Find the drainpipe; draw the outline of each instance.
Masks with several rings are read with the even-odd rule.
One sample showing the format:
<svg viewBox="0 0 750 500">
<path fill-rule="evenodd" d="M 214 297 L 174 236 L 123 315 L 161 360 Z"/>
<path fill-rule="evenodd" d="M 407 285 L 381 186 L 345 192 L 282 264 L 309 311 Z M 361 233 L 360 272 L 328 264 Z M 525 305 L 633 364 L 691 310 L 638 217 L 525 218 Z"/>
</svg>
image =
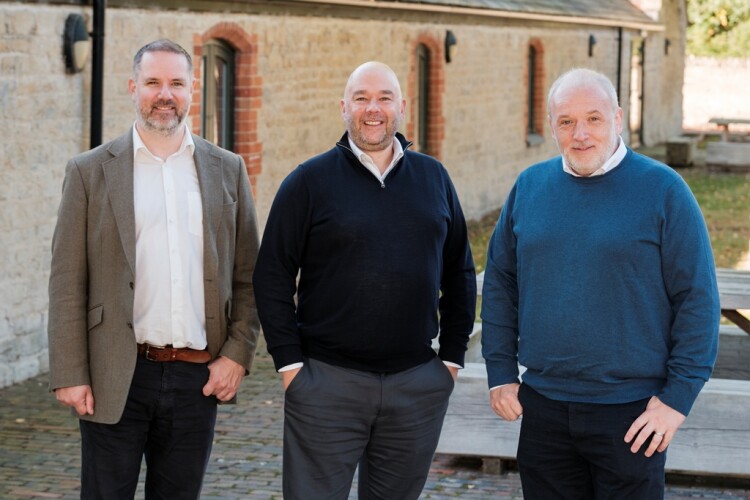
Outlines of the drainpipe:
<svg viewBox="0 0 750 500">
<path fill-rule="evenodd" d="M 622 108 L 621 87 L 623 56 L 622 52 L 623 50 L 623 28 L 618 26 L 618 43 L 617 48 L 618 52 L 617 61 L 617 87 L 618 102 Z"/>
<path fill-rule="evenodd" d="M 92 54 L 92 82 L 90 116 L 91 117 L 90 130 L 90 147 L 94 148 L 98 146 L 102 143 L 102 118 L 103 106 L 102 102 L 103 92 L 103 67 L 105 23 L 105 16 L 106 0 L 93 0 L 93 30 L 91 34 L 93 47 Z"/>
</svg>

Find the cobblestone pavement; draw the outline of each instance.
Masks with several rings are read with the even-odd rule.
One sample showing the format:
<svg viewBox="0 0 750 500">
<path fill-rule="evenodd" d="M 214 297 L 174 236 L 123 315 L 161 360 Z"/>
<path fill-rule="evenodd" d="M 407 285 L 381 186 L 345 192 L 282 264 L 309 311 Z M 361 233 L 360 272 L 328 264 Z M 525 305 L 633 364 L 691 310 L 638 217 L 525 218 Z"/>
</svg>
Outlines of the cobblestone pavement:
<svg viewBox="0 0 750 500">
<path fill-rule="evenodd" d="M 43 375 L 0 390 L 0 499 L 73 499 L 79 497 L 80 444 L 76 419 L 60 406 L 47 391 L 47 376 Z M 215 442 L 202 494 L 202 499 L 281 499 L 281 430 L 283 397 L 279 381 L 263 346 L 250 376 L 244 380 L 239 395 L 240 404 L 220 407 L 217 421 Z M 437 455 L 421 499 L 490 499 L 505 500 L 522 498 L 519 478 L 516 472 L 496 473 L 482 472 L 481 460 Z M 702 485 L 697 487 L 670 485 L 665 498 L 672 500 L 683 500 L 700 498 L 719 500 L 750 500 L 750 490 Z M 136 497 L 143 498 L 142 483 Z"/>
</svg>

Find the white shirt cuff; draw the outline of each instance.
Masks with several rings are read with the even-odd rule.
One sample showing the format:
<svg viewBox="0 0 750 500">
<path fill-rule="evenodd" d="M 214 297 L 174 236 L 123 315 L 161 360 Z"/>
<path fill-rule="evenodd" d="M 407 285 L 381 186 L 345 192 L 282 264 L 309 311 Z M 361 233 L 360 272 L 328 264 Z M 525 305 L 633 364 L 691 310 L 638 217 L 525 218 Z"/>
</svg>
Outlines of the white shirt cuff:
<svg viewBox="0 0 750 500">
<path fill-rule="evenodd" d="M 289 371 L 295 369 L 300 368 L 305 364 L 302 362 L 297 362 L 299 363 L 294 363 L 283 367 L 278 370 L 278 373 Z"/>
</svg>

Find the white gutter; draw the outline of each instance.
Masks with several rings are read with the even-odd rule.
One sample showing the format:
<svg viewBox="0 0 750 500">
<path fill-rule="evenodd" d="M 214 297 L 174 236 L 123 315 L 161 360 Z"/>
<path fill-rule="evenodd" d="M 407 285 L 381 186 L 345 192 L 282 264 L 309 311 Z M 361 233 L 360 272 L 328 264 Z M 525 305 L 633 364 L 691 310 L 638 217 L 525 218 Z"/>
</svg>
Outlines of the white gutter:
<svg viewBox="0 0 750 500">
<path fill-rule="evenodd" d="M 581 24 L 608 27 L 619 27 L 657 32 L 666 30 L 664 25 L 653 23 L 628 20 L 618 20 L 579 16 L 566 16 L 551 14 L 533 13 L 474 8 L 468 7 L 403 2 L 378 2 L 374 0 L 291 0 L 292 2 L 319 5 L 385 9 L 397 11 L 407 11 L 483 17 L 501 19 L 529 20 L 533 21 L 563 23 L 568 24 Z"/>
</svg>

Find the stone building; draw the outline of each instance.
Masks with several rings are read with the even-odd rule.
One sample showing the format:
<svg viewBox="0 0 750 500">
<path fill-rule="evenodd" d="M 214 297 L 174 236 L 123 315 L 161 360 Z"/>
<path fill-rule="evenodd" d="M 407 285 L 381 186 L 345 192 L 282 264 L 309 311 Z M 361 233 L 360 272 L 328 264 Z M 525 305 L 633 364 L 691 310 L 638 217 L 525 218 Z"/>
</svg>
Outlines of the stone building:
<svg viewBox="0 0 750 500">
<path fill-rule="evenodd" d="M 683 0 L 221 0 L 0 1 L 0 109 L 2 124 L 0 147 L 0 291 L 0 387 L 47 371 L 46 333 L 49 251 L 66 159 L 90 147 L 92 91 L 103 96 L 101 136 L 105 142 L 124 132 L 135 119 L 127 87 L 134 51 L 155 38 L 170 37 L 194 53 L 199 86 L 190 115 L 191 128 L 244 155 L 262 224 L 279 183 L 299 162 L 332 146 L 343 131 L 339 103 L 347 76 L 359 63 L 374 59 L 388 63 L 400 77 L 408 108 L 404 131 L 417 148 L 441 159 L 450 171 L 468 217 L 476 217 L 501 205 L 517 174 L 527 165 L 557 153 L 546 123 L 545 98 L 552 80 L 570 67 L 592 67 L 609 75 L 619 92 L 628 121 L 623 135 L 628 144 L 654 144 L 680 131 L 686 14 Z M 81 14 L 90 33 L 98 14 L 104 18 L 102 86 L 91 79 L 94 62 L 90 57 L 80 73 L 67 72 L 63 54 L 63 34 L 69 14 Z"/>
</svg>

